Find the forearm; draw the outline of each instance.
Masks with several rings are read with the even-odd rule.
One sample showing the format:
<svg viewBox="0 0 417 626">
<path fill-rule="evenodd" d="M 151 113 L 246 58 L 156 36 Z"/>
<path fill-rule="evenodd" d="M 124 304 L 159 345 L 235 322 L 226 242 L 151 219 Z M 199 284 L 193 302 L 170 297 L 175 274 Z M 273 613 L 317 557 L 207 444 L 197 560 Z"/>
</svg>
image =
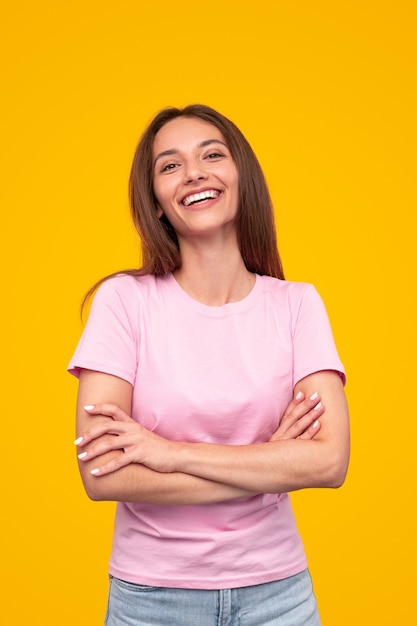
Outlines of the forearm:
<svg viewBox="0 0 417 626">
<path fill-rule="evenodd" d="M 225 501 L 254 495 L 256 494 L 248 490 L 180 472 L 170 473 L 161 473 L 150 469 L 143 465 L 133 463 L 110 474 L 102 476 L 95 476 L 91 474 L 91 468 L 97 464 L 97 460 L 87 466 L 80 463 L 80 470 L 86 492 L 91 499 L 98 501 L 106 500 L 110 501 L 141 502 L 151 504 L 171 506 L 178 505 L 207 504 Z"/>
<path fill-rule="evenodd" d="M 177 457 L 176 470 L 214 481 L 223 481 L 236 488 L 265 493 L 279 493 L 314 487 L 339 487 L 343 482 L 346 471 L 346 464 L 336 451 L 332 452 L 324 441 L 287 440 L 246 446 L 229 446 L 205 444 L 181 444 Z"/>
</svg>

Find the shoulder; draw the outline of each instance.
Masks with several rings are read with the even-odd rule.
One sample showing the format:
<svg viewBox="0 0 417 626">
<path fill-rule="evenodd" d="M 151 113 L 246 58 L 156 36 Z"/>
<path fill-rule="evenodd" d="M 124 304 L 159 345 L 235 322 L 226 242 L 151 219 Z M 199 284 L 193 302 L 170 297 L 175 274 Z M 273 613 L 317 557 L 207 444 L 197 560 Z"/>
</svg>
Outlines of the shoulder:
<svg viewBox="0 0 417 626">
<path fill-rule="evenodd" d="M 122 273 L 104 280 L 99 286 L 93 299 L 115 299 L 119 298 L 122 300 L 129 299 L 132 297 L 139 297 L 149 291 L 155 289 L 158 278 L 152 275 L 136 276 Z"/>
<path fill-rule="evenodd" d="M 268 276 L 259 276 L 263 293 L 280 302 L 286 301 L 290 304 L 295 304 L 306 298 L 314 298 L 318 296 L 317 290 L 313 285 L 309 283 L 284 280 Z"/>
<path fill-rule="evenodd" d="M 135 320 L 140 309 L 146 306 L 157 288 L 158 278 L 152 275 L 135 276 L 121 273 L 105 280 L 100 284 L 92 300 L 89 317 L 93 316 L 110 314 L 120 316 L 125 316 Z"/>
<path fill-rule="evenodd" d="M 306 319 L 310 318 L 326 316 L 325 306 L 321 297 L 314 285 L 310 283 L 290 281 L 278 279 L 267 276 L 260 276 L 261 280 L 263 297 L 268 300 L 276 312 L 280 317 L 284 316 L 289 320 L 292 327 Z"/>
</svg>

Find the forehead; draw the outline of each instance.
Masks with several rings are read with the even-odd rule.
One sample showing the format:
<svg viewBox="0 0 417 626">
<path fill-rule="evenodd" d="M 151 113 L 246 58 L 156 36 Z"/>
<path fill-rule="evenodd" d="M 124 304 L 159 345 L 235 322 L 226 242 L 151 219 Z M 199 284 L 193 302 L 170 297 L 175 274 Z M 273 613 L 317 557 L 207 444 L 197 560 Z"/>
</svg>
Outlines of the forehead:
<svg viewBox="0 0 417 626">
<path fill-rule="evenodd" d="M 195 117 L 179 117 L 168 122 L 159 130 L 154 139 L 153 150 L 154 156 L 163 150 L 172 149 L 191 148 L 196 146 L 202 142 L 209 139 L 219 140 L 226 143 L 222 134 L 218 128 L 210 123 Z"/>
</svg>

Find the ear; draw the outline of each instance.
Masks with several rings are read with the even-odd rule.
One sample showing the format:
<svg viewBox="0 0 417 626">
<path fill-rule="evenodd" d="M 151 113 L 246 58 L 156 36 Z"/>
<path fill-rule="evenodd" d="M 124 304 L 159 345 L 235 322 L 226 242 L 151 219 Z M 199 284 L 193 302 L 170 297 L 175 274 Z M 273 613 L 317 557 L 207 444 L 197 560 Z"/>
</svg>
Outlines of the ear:
<svg viewBox="0 0 417 626">
<path fill-rule="evenodd" d="M 157 206 L 156 214 L 159 220 L 162 217 L 163 213 L 163 211 L 159 205 L 158 203 Z"/>
</svg>

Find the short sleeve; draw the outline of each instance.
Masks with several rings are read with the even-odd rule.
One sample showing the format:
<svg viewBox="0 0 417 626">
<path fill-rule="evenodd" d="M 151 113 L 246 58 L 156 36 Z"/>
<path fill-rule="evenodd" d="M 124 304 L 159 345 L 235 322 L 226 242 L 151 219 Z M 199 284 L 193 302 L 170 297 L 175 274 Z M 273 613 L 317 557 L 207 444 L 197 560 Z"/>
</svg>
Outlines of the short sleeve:
<svg viewBox="0 0 417 626">
<path fill-rule="evenodd" d="M 136 373 L 139 338 L 137 330 L 137 300 L 132 277 L 120 276 L 108 280 L 100 286 L 93 300 L 86 326 L 73 356 L 68 366 L 68 371 L 78 378 L 81 369 L 88 369 L 114 375 L 134 384 Z"/>
<path fill-rule="evenodd" d="M 340 375 L 344 385 L 346 381 L 345 370 L 337 352 L 328 316 L 322 299 L 313 285 L 304 285 L 301 297 L 297 297 L 293 303 L 294 309 L 292 313 L 292 328 L 294 359 L 294 384 L 309 374 L 324 370 L 336 370 Z"/>
</svg>

